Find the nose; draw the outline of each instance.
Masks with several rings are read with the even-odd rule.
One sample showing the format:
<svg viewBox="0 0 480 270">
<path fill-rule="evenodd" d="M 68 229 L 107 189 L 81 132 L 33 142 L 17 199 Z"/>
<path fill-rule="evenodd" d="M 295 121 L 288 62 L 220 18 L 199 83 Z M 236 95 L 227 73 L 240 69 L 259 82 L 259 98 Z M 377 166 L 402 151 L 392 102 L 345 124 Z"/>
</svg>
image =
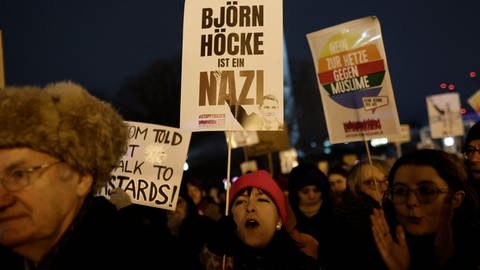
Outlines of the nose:
<svg viewBox="0 0 480 270">
<path fill-rule="evenodd" d="M 247 212 L 255 212 L 256 208 L 256 204 L 255 204 L 254 200 L 249 199 L 247 202 L 246 208 Z"/>
<path fill-rule="evenodd" d="M 312 200 L 313 199 L 316 197 L 316 192 L 315 192 L 311 190 L 310 192 L 309 190 L 308 197 L 308 198 Z"/>
<path fill-rule="evenodd" d="M 409 191 L 406 204 L 408 208 L 412 208 L 418 206 L 419 204 L 418 198 L 416 192 L 412 191 Z"/>
</svg>

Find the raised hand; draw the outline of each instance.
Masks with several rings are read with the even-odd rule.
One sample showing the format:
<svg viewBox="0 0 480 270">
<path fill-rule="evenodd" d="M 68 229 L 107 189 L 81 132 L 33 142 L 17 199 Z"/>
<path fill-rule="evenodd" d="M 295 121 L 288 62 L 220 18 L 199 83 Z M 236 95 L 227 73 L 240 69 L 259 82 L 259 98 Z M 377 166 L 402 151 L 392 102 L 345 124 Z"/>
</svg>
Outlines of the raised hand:
<svg viewBox="0 0 480 270">
<path fill-rule="evenodd" d="M 385 263 L 390 270 L 406 270 L 409 268 L 410 260 L 410 256 L 407 243 L 405 237 L 405 233 L 403 228 L 400 224 L 396 228 L 396 237 L 397 241 L 392 237 L 383 210 L 378 209 L 374 209 L 370 217 L 372 224 L 372 231 L 377 248 Z"/>
</svg>

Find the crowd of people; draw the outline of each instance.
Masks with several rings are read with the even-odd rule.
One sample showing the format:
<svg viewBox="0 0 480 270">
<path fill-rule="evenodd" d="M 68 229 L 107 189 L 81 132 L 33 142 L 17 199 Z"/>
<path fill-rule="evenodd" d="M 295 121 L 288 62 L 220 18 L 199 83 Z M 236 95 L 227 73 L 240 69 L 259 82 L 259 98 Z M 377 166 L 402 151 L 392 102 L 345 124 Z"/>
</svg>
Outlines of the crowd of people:
<svg viewBox="0 0 480 270">
<path fill-rule="evenodd" d="M 480 122 L 474 125 L 467 134 L 462 151 L 463 157 L 442 150 L 420 149 L 405 153 L 393 162 L 372 158 L 361 160 L 352 166 L 339 165 L 326 172 L 320 170 L 317 164 L 303 161 L 287 175 L 288 185 L 283 190 L 272 173 L 262 169 L 241 175 L 230 187 L 227 207 L 216 198 L 209 197 L 208 188 L 196 177 L 184 174 L 175 211 L 134 204 L 122 189 L 113 190 L 108 201 L 104 196 L 93 196 L 110 180 L 110 173 L 126 150 L 128 130 L 123 120 L 112 106 L 90 95 L 87 90 L 72 82 L 58 82 L 43 87 L 10 87 L 0 90 L 0 228 L 0 269 L 33 269 L 37 270 L 68 269 L 285 269 L 334 269 L 385 269 L 396 270 L 419 269 L 480 269 L 480 252 L 476 245 L 480 242 Z"/>
</svg>

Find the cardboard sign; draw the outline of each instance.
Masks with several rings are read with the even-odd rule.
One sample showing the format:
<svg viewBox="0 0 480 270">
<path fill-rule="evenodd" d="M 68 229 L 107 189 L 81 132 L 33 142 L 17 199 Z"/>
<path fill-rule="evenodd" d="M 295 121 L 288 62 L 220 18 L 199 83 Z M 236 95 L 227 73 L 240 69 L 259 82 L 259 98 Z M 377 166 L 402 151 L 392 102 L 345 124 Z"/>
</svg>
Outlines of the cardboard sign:
<svg viewBox="0 0 480 270">
<path fill-rule="evenodd" d="M 372 16 L 348 22 L 308 34 L 307 37 L 313 58 L 330 141 L 336 143 L 359 141 L 377 138 L 394 136 L 400 132 L 400 126 L 383 43 L 381 35 L 380 24 L 377 18 Z"/>
<path fill-rule="evenodd" d="M 179 129 L 165 126 L 138 122 L 126 122 L 129 126 L 129 145 L 126 153 L 121 160 L 118 165 L 112 172 L 112 176 L 107 186 L 102 189 L 99 195 L 108 197 L 112 189 L 119 187 L 123 189 L 130 197 L 133 203 L 172 210 L 176 208 L 183 172 L 183 166 L 185 162 L 191 136 L 191 132 L 186 132 Z"/>
<path fill-rule="evenodd" d="M 288 134 L 286 130 L 282 131 L 259 131 L 258 134 L 259 139 L 259 143 L 249 146 L 245 147 L 245 151 L 248 156 L 258 156 L 263 155 L 274 152 L 278 152 L 278 151 L 290 149 L 290 144 Z"/>
<path fill-rule="evenodd" d="M 180 127 L 185 130 L 196 131 L 233 130 L 283 130 L 283 12 L 281 0 L 271 1 L 246 0 L 230 1 L 209 1 L 185 0 L 183 34 L 181 104 Z"/>
</svg>

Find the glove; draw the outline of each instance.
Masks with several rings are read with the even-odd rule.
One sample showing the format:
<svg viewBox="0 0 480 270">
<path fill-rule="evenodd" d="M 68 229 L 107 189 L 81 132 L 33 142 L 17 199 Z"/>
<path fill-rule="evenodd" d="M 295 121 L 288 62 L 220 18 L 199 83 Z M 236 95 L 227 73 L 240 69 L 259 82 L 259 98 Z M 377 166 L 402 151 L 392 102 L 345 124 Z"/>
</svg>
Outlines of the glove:
<svg viewBox="0 0 480 270">
<path fill-rule="evenodd" d="M 239 241 L 235 233 L 236 227 L 237 227 L 231 215 L 227 216 L 223 216 L 216 222 L 215 227 L 211 236 L 207 243 L 208 249 L 217 255 L 221 256 L 224 255 L 233 255 L 233 250 L 235 245 Z"/>
</svg>

